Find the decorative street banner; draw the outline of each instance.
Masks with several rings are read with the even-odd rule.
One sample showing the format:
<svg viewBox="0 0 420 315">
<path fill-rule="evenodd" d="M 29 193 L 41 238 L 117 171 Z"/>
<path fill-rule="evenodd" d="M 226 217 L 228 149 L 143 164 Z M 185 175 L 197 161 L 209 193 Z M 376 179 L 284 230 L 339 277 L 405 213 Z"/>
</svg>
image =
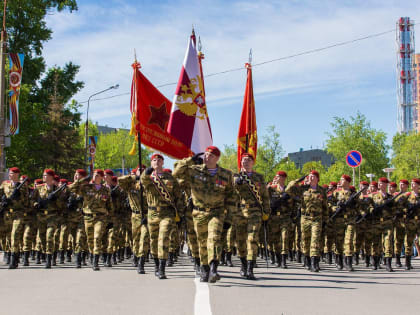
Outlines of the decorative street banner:
<svg viewBox="0 0 420 315">
<path fill-rule="evenodd" d="M 19 130 L 19 99 L 23 68 L 24 58 L 24 54 L 9 53 L 9 63 L 10 67 L 9 74 L 9 80 L 10 90 L 9 95 L 10 99 L 9 103 L 9 107 L 10 115 L 9 113 L 10 125 L 10 135 L 18 134 Z"/>
<path fill-rule="evenodd" d="M 96 151 L 97 141 L 97 137 L 95 136 L 89 136 L 89 152 L 90 170 L 90 174 L 93 174 L 94 166 Z"/>
</svg>

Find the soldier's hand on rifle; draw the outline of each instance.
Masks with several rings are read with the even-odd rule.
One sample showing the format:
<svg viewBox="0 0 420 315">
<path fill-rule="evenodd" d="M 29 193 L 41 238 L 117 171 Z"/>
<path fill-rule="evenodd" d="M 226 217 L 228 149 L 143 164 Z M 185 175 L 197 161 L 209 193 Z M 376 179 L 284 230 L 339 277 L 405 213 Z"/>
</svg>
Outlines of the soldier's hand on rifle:
<svg viewBox="0 0 420 315">
<path fill-rule="evenodd" d="M 192 160 L 196 163 L 194 164 L 203 164 L 203 158 L 199 157 L 205 153 L 203 152 L 199 152 L 201 153 L 198 153 L 192 156 Z"/>
<path fill-rule="evenodd" d="M 152 167 L 148 167 L 147 169 L 146 167 L 145 174 L 147 175 L 151 175 L 153 173 L 154 169 Z"/>
</svg>

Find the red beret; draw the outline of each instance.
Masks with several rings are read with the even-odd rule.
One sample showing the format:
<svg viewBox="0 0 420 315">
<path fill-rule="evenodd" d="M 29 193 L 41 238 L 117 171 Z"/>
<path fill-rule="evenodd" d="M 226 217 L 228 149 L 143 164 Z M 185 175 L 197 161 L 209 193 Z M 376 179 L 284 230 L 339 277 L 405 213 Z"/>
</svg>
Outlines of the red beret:
<svg viewBox="0 0 420 315">
<path fill-rule="evenodd" d="M 398 182 L 408 185 L 409 185 L 409 184 L 408 180 L 404 179 L 402 179 Z"/>
<path fill-rule="evenodd" d="M 164 158 L 161 154 L 157 153 L 156 153 L 151 156 L 151 160 L 156 159 L 154 158 L 159 158 L 163 160 L 164 160 Z"/>
<path fill-rule="evenodd" d="M 366 181 L 360 181 L 360 184 L 367 186 L 370 184 Z"/>
<path fill-rule="evenodd" d="M 28 176 L 26 175 L 23 175 L 20 177 L 22 180 L 28 178 Z"/>
<path fill-rule="evenodd" d="M 43 183 L 43 180 L 41 179 L 37 179 L 33 182 L 38 185 Z"/>
<path fill-rule="evenodd" d="M 351 191 L 355 191 L 356 190 L 355 187 L 356 186 L 350 185 L 349 188 Z"/>
<path fill-rule="evenodd" d="M 314 170 L 313 169 L 310 173 L 310 174 L 315 175 L 318 179 L 319 181 L 320 176 L 318 171 Z"/>
<path fill-rule="evenodd" d="M 69 182 L 65 179 L 60 179 L 60 181 L 59 179 L 60 183 L 67 183 Z"/>
<path fill-rule="evenodd" d="M 86 170 L 82 169 L 77 169 L 76 172 L 77 173 L 82 176 L 85 177 L 87 176 L 87 174 Z"/>
<path fill-rule="evenodd" d="M 287 173 L 284 171 L 278 171 L 276 174 L 276 175 L 284 177 L 287 177 Z"/>
<path fill-rule="evenodd" d="M 346 181 L 350 183 L 352 180 L 352 179 L 349 175 L 343 174 L 341 178 L 345 179 Z"/>
<path fill-rule="evenodd" d="M 254 157 L 252 156 L 253 155 L 247 152 L 243 152 L 245 153 L 242 153 L 241 158 L 242 159 L 245 157 L 247 157 L 253 160 L 254 162 Z"/>
<path fill-rule="evenodd" d="M 68 180 L 67 185 L 70 185 L 74 183 L 70 181 L 69 181 Z"/>
<path fill-rule="evenodd" d="M 55 174 L 55 172 L 51 169 L 45 169 L 44 172 L 44 174 L 51 175 L 49 176 L 54 176 Z"/>
<path fill-rule="evenodd" d="M 387 183 L 388 185 L 389 181 L 386 177 L 381 177 L 380 179 L 379 177 L 379 182 L 386 183 Z"/>
<path fill-rule="evenodd" d="M 413 178 L 412 181 L 413 182 L 419 185 L 420 185 L 420 179 L 416 178 Z"/>
<path fill-rule="evenodd" d="M 137 170 L 137 168 L 135 168 L 131 170 L 131 174 L 134 175 L 136 174 Z"/>
<path fill-rule="evenodd" d="M 331 181 L 329 185 L 337 187 L 338 183 L 337 185 L 337 182 L 332 181 L 332 183 Z"/>
<path fill-rule="evenodd" d="M 17 167 L 13 167 L 8 170 L 14 173 L 20 173 L 20 169 Z"/>
<path fill-rule="evenodd" d="M 212 153 L 213 154 L 218 157 L 220 157 L 221 153 L 219 149 L 215 146 L 210 146 L 208 147 L 207 147 L 205 151 L 208 152 Z"/>
<path fill-rule="evenodd" d="M 110 169 L 106 169 L 104 172 L 105 174 L 113 176 L 114 174 L 114 172 Z"/>
<path fill-rule="evenodd" d="M 163 173 L 164 172 L 172 174 L 172 170 L 168 168 L 164 168 L 166 169 L 163 169 Z"/>
<path fill-rule="evenodd" d="M 378 183 L 375 181 L 373 181 L 369 184 L 376 187 L 378 186 Z"/>
<path fill-rule="evenodd" d="M 325 184 L 321 186 L 324 188 L 328 188 L 328 186 L 329 185 Z"/>
<path fill-rule="evenodd" d="M 112 180 L 113 182 L 117 182 L 118 181 L 118 177 L 116 176 L 112 176 Z"/>
<path fill-rule="evenodd" d="M 395 187 L 396 189 L 397 185 L 395 182 L 391 182 L 389 183 L 391 187 Z"/>
<path fill-rule="evenodd" d="M 55 174 L 53 177 L 54 177 L 54 180 L 58 182 L 59 180 L 60 182 L 60 177 L 59 176 Z"/>
<path fill-rule="evenodd" d="M 104 171 L 100 169 L 96 169 L 95 171 L 94 169 L 94 173 L 96 173 L 101 176 L 104 177 Z"/>
</svg>

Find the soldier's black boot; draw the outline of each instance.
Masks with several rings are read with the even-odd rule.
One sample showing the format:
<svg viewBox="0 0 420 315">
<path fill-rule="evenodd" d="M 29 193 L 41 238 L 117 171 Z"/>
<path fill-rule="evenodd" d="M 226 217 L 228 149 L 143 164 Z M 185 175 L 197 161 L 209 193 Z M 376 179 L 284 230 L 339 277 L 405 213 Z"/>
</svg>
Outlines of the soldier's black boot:
<svg viewBox="0 0 420 315">
<path fill-rule="evenodd" d="M 82 264 L 83 266 L 87 266 L 86 259 L 87 253 L 86 252 L 82 252 Z"/>
<path fill-rule="evenodd" d="M 296 259 L 297 263 L 302 263 L 302 253 L 299 251 L 297 251 L 297 258 Z"/>
<path fill-rule="evenodd" d="M 130 247 L 126 247 L 125 250 L 124 255 L 125 253 L 125 258 L 128 259 L 131 257 L 131 249 Z"/>
<path fill-rule="evenodd" d="M 311 258 L 309 256 L 305 256 L 305 263 L 304 268 L 305 266 L 307 270 L 310 271 L 311 271 Z"/>
<path fill-rule="evenodd" d="M 378 269 L 379 261 L 379 257 L 377 256 L 372 256 L 373 259 L 372 270 L 376 270 Z"/>
<path fill-rule="evenodd" d="M 343 255 L 336 255 L 336 266 L 337 270 L 342 270 L 343 268 Z"/>
<path fill-rule="evenodd" d="M 105 253 L 103 253 L 101 259 L 102 257 L 102 263 L 105 264 L 107 259 L 107 254 Z"/>
<path fill-rule="evenodd" d="M 370 255 L 365 255 L 365 266 L 368 267 L 370 266 Z"/>
<path fill-rule="evenodd" d="M 229 267 L 233 267 L 232 258 L 232 254 L 231 252 L 227 252 L 226 255 L 226 265 Z"/>
<path fill-rule="evenodd" d="M 211 283 L 215 283 L 218 279 L 219 278 L 217 272 L 217 262 L 214 260 L 212 260 L 210 264 L 210 269 L 208 282 Z"/>
<path fill-rule="evenodd" d="M 29 261 L 30 253 L 29 251 L 25 251 L 24 254 L 24 259 L 23 266 L 29 266 Z"/>
<path fill-rule="evenodd" d="M 355 261 L 355 265 L 359 265 L 359 253 L 357 253 L 354 255 Z"/>
<path fill-rule="evenodd" d="M 8 260 L 8 252 L 4 251 L 3 254 L 3 261 L 5 264 L 9 264 L 10 262 L 10 257 L 9 259 L 9 263 L 7 262 Z"/>
<path fill-rule="evenodd" d="M 31 252 L 31 260 L 35 260 L 35 257 L 36 253 L 33 249 Z"/>
<path fill-rule="evenodd" d="M 277 265 L 275 266 L 280 267 L 282 266 L 282 260 L 283 256 L 280 254 L 276 253 L 276 257 Z"/>
<path fill-rule="evenodd" d="M 289 261 L 293 261 L 293 256 L 294 258 L 293 252 L 294 251 L 290 250 L 288 252 L 288 257 Z"/>
<path fill-rule="evenodd" d="M 150 251 L 149 249 L 145 257 L 145 262 L 149 262 L 149 257 L 151 256 Z"/>
<path fill-rule="evenodd" d="M 154 258 L 155 270 L 155 276 L 158 277 L 159 277 L 159 260 L 158 258 Z"/>
<path fill-rule="evenodd" d="M 167 263 L 165 259 L 160 259 L 159 261 L 159 265 L 158 278 L 162 280 L 163 279 L 167 279 L 165 272 L 166 264 Z"/>
<path fill-rule="evenodd" d="M 195 257 L 194 260 L 194 269 L 196 273 L 196 275 L 200 275 L 200 259 L 199 257 Z"/>
<path fill-rule="evenodd" d="M 66 262 L 71 262 L 72 260 L 72 250 L 68 250 L 66 254 Z"/>
<path fill-rule="evenodd" d="M 332 254 L 332 252 L 328 252 L 327 255 L 327 263 L 328 265 L 332 265 L 333 252 Z"/>
<path fill-rule="evenodd" d="M 222 265 L 226 265 L 226 261 L 225 257 L 226 259 L 226 254 L 225 250 L 222 250 L 221 254 L 221 258 L 220 263 Z"/>
<path fill-rule="evenodd" d="M 249 261 L 247 261 L 248 266 L 247 267 L 247 279 L 250 280 L 256 280 L 256 276 L 255 278 L 253 271 L 254 266 L 254 262 L 251 260 Z"/>
<path fill-rule="evenodd" d="M 232 253 L 234 257 L 235 256 L 237 255 L 237 249 L 235 245 L 232 249 Z"/>
<path fill-rule="evenodd" d="M 76 268 L 81 268 L 82 266 L 82 253 L 80 252 L 78 253 L 76 253 Z"/>
<path fill-rule="evenodd" d="M 108 253 L 107 255 L 106 253 L 106 258 L 105 267 L 112 267 L 112 254 Z"/>
<path fill-rule="evenodd" d="M 137 270 L 138 274 L 145 274 L 145 268 L 144 270 L 145 260 L 145 256 L 141 256 L 139 259 L 138 263 L 138 267 Z"/>
<path fill-rule="evenodd" d="M 45 268 L 47 269 L 51 269 L 52 255 L 53 254 L 47 254 L 46 257 Z"/>
<path fill-rule="evenodd" d="M 264 250 L 261 246 L 260 251 L 260 258 L 263 259 L 264 259 Z"/>
<path fill-rule="evenodd" d="M 16 269 L 18 264 L 17 263 L 17 254 L 15 253 L 11 253 L 11 256 L 8 269 Z"/>
<path fill-rule="evenodd" d="M 268 253 L 270 253 L 270 262 L 272 265 L 275 264 L 275 254 L 273 250 L 272 250 Z"/>
<path fill-rule="evenodd" d="M 393 272 L 394 270 L 392 268 L 392 258 L 390 257 L 386 258 L 384 258 L 386 263 L 386 270 L 389 272 Z"/>
<path fill-rule="evenodd" d="M 60 251 L 60 257 L 59 264 L 64 264 L 65 260 L 65 253 L 62 249 L 62 251 Z"/>
<path fill-rule="evenodd" d="M 200 268 L 201 273 L 200 274 L 200 282 L 208 282 L 209 278 L 210 267 L 207 265 L 202 265 Z"/>
<path fill-rule="evenodd" d="M 346 270 L 350 272 L 354 271 L 352 264 L 352 261 L 353 257 L 351 256 L 346 256 Z"/>
<path fill-rule="evenodd" d="M 241 257 L 240 259 L 241 263 L 240 276 L 244 278 L 248 277 L 247 276 L 247 261 L 245 257 Z"/>
<path fill-rule="evenodd" d="M 316 265 L 317 263 L 317 258 L 316 256 L 312 256 L 310 259 L 310 271 L 313 272 L 318 272 Z"/>
<path fill-rule="evenodd" d="M 57 252 L 55 251 L 52 256 L 52 266 L 56 266 L 57 264 Z"/>
<path fill-rule="evenodd" d="M 402 267 L 400 254 L 396 254 L 396 267 Z"/>
<path fill-rule="evenodd" d="M 139 257 L 138 257 L 134 255 L 132 265 L 134 267 L 138 267 L 138 265 Z"/>
<path fill-rule="evenodd" d="M 41 253 L 41 260 L 44 264 L 46 261 L 46 254 L 45 253 Z"/>
<path fill-rule="evenodd" d="M 118 249 L 117 253 L 118 263 L 122 263 L 122 253 L 121 255 L 122 250 L 120 249 Z"/>
<path fill-rule="evenodd" d="M 287 269 L 286 258 L 287 258 L 287 254 L 282 254 L 281 268 L 283 269 Z"/>
<path fill-rule="evenodd" d="M 117 265 L 117 254 L 115 251 L 112 255 L 112 263 L 113 265 Z"/>
<path fill-rule="evenodd" d="M 34 263 L 38 264 L 41 264 L 41 253 L 42 252 L 38 251 L 36 253 L 36 262 Z"/>
<path fill-rule="evenodd" d="M 411 264 L 411 256 L 407 255 L 405 257 L 405 269 L 408 270 L 412 269 Z"/>
<path fill-rule="evenodd" d="M 93 265 L 94 257 L 94 256 L 91 252 L 90 254 L 90 264 Z"/>
<path fill-rule="evenodd" d="M 171 251 L 168 256 L 167 265 L 168 267 L 172 267 L 174 263 L 174 255 Z"/>
<path fill-rule="evenodd" d="M 95 254 L 93 258 L 93 264 L 92 268 L 94 271 L 98 271 L 100 270 L 99 265 L 99 260 L 100 256 L 99 254 Z"/>
</svg>

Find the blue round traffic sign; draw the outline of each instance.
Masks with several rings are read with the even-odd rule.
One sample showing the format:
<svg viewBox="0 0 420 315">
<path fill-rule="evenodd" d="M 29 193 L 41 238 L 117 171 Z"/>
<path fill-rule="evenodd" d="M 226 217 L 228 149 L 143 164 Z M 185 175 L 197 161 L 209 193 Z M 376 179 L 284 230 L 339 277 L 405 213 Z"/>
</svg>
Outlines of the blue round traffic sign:
<svg viewBox="0 0 420 315">
<path fill-rule="evenodd" d="M 349 152 L 346 157 L 346 162 L 349 166 L 354 168 L 360 166 L 360 165 L 362 161 L 362 156 L 360 152 L 358 151 L 353 150 Z"/>
</svg>

